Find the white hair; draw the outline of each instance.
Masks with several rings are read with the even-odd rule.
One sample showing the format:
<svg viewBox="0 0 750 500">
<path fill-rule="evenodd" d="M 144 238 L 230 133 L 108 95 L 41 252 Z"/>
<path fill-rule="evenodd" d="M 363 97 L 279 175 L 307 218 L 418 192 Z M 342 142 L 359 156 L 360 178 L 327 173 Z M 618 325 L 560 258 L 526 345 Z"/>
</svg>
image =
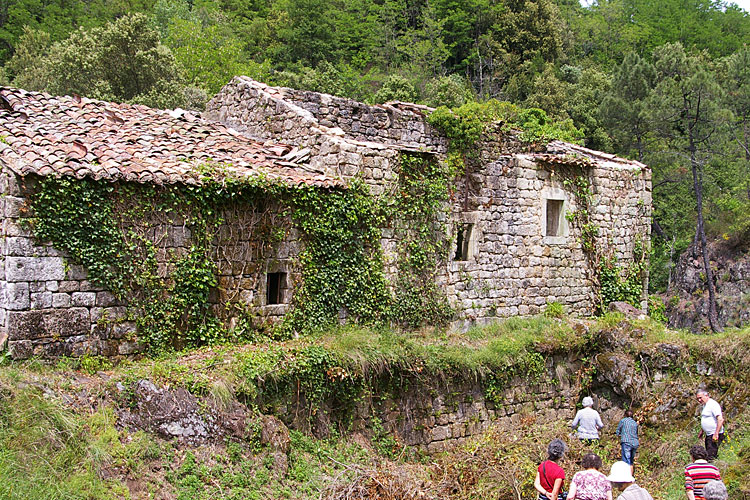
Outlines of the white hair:
<svg viewBox="0 0 750 500">
<path fill-rule="evenodd" d="M 725 484 L 721 481 L 710 481 L 703 487 L 703 495 L 706 500 L 728 500 L 728 493 Z"/>
</svg>

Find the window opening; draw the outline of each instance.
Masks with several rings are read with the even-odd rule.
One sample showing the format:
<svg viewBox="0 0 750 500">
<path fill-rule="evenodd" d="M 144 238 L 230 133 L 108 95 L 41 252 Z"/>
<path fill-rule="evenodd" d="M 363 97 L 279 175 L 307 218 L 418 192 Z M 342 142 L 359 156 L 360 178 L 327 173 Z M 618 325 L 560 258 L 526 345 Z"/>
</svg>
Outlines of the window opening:
<svg viewBox="0 0 750 500">
<path fill-rule="evenodd" d="M 546 221 L 546 236 L 562 236 L 562 226 L 561 219 L 564 200 L 549 199 L 547 200 Z"/>
<path fill-rule="evenodd" d="M 454 260 L 459 261 L 465 261 L 469 259 L 469 246 L 473 224 L 469 223 L 462 223 L 457 225 L 456 240 L 456 246 Z"/>
<path fill-rule="evenodd" d="M 286 287 L 286 273 L 282 272 L 267 273 L 267 299 L 266 303 L 269 305 L 283 303 L 282 298 L 283 289 Z"/>
</svg>

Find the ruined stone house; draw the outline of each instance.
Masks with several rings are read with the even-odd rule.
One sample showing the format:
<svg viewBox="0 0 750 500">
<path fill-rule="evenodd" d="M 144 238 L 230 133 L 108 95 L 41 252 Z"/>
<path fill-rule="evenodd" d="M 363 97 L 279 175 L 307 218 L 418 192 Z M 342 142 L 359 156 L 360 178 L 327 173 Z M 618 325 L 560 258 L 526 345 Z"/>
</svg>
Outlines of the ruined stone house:
<svg viewBox="0 0 750 500">
<path fill-rule="evenodd" d="M 448 140 L 425 121 L 431 109 L 405 102 L 374 106 L 323 94 L 272 87 L 238 76 L 210 101 L 202 117 L 180 110 L 168 111 L 4 88 L 0 92 L 0 184 L 3 220 L 0 253 L 0 327 L 13 357 L 95 354 L 128 355 L 140 350 L 136 325 L 128 314 L 128 301 L 89 280 L 88 271 L 48 242 L 35 240 L 32 229 L 22 221 L 29 216 L 29 199 L 42 179 L 53 177 L 106 181 L 118 186 L 201 185 L 205 164 L 219 165 L 226 176 L 249 179 L 259 177 L 290 186 L 307 185 L 322 190 L 343 189 L 354 176 L 365 180 L 373 197 L 383 197 L 397 185 L 402 155 L 417 155 L 439 161 L 446 155 Z M 590 181 L 592 200 L 588 208 L 603 248 L 625 265 L 632 261 L 639 245 L 648 243 L 651 199 L 650 171 L 645 165 L 559 141 L 529 145 L 499 127 L 482 139 L 478 160 L 455 184 L 445 212 L 447 252 L 436 263 L 435 280 L 456 312 L 453 326 L 461 328 L 497 318 L 540 313 L 548 302 L 560 302 L 573 314 L 590 314 L 597 287 L 578 229 L 566 216 L 581 207 L 572 187 L 564 182 L 564 171 L 580 172 Z M 279 318 L 289 311 L 299 279 L 297 257 L 303 242 L 289 217 L 271 201 L 228 208 L 212 250 L 219 282 L 209 302 L 224 322 L 235 321 L 227 303 L 248 305 L 264 318 Z M 189 253 L 194 237 L 184 219 L 163 216 L 156 208 L 125 228 L 150 238 L 159 275 L 173 273 L 175 259 Z M 385 226 L 381 240 L 386 277 L 394 287 L 398 273 L 399 236 Z M 251 228 L 270 218 L 286 229 L 280 240 L 269 246 Z"/>
</svg>

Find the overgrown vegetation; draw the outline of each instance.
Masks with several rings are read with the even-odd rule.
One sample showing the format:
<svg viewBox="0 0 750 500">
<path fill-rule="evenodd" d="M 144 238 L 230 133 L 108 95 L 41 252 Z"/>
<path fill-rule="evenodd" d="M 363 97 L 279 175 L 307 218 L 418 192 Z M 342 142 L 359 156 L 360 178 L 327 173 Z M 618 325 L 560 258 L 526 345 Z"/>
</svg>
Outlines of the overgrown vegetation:
<svg viewBox="0 0 750 500">
<path fill-rule="evenodd" d="M 404 448 L 374 412 L 370 440 L 349 435 L 345 427 L 332 426 L 328 438 L 321 439 L 293 430 L 285 467 L 280 468 L 272 449 L 260 444 L 254 432 L 245 439 L 192 448 L 117 426 L 117 405 L 128 405 L 130 400 L 110 397 L 143 377 L 162 387 L 184 387 L 203 398 L 249 396 L 253 390 L 258 401 L 278 393 L 309 393 L 316 402 L 350 396 L 331 391 L 360 389 L 381 376 L 398 380 L 411 375 L 419 387 L 432 388 L 444 373 L 488 380 L 486 395 L 501 403 L 508 386 L 501 375 L 534 374 L 534 356 L 583 352 L 596 344 L 564 322 L 553 318 L 513 319 L 461 334 L 407 334 L 386 330 L 343 329 L 322 334 L 317 342 L 291 341 L 268 346 L 219 347 L 161 359 L 149 359 L 108 370 L 107 377 L 80 377 L 65 360 L 58 367 L 5 361 L 0 369 L 0 468 L 5 476 L 0 492 L 4 498 L 76 499 L 145 498 L 282 498 L 390 498 L 406 492 L 421 493 L 422 498 L 466 499 L 490 496 L 508 500 L 531 493 L 535 469 L 550 439 L 569 434 L 565 420 L 541 425 L 535 410 L 522 411 L 512 434 L 500 426 L 474 436 L 448 453 L 427 457 Z M 732 496 L 747 490 L 749 440 L 745 382 L 750 332 L 736 330 L 709 337 L 671 331 L 656 323 L 646 321 L 629 324 L 610 316 L 588 328 L 592 336 L 627 335 L 634 341 L 622 353 L 651 352 L 658 356 L 664 343 L 686 347 L 684 356 L 662 370 L 667 384 L 656 384 L 635 414 L 642 422 L 641 445 L 636 464 L 638 481 L 656 497 L 676 500 L 683 497 L 682 467 L 688 462 L 686 450 L 696 442 L 697 419 L 677 411 L 670 420 L 650 419 L 662 398 L 682 398 L 700 382 L 709 382 L 733 417 L 727 421 L 729 436 L 718 463 Z M 619 446 L 614 431 L 618 414 L 607 423 L 596 449 L 607 466 L 619 458 Z M 586 450 L 577 440 L 567 439 L 570 450 L 562 464 L 570 475 L 578 469 L 577 461 Z M 367 397 L 395 396 L 401 383 L 375 386 Z M 701 376 L 695 373 L 696 360 L 703 360 L 718 370 L 717 375 Z"/>
</svg>

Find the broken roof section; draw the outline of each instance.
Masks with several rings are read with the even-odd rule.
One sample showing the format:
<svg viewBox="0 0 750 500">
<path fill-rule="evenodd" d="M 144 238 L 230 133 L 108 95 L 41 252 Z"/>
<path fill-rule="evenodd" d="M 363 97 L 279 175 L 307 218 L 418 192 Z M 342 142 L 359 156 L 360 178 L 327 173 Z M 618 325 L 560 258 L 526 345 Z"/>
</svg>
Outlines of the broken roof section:
<svg viewBox="0 0 750 500">
<path fill-rule="evenodd" d="M 526 155 L 531 159 L 552 165 L 587 167 L 595 166 L 600 168 L 623 169 L 644 169 L 649 168 L 644 164 L 635 160 L 630 160 L 611 154 L 605 153 L 562 141 L 558 140 L 554 140 L 547 144 L 546 148 L 546 152 Z"/>
<path fill-rule="evenodd" d="M 308 164 L 309 152 L 285 144 L 255 141 L 221 124 L 206 120 L 185 110 L 158 110 L 139 105 L 109 103 L 75 96 L 54 97 L 47 94 L 11 88 L 0 88 L 0 161 L 22 177 L 29 174 L 62 176 L 159 184 L 200 184 L 202 167 L 217 164 L 224 175 L 242 179 L 261 177 L 291 185 L 303 184 L 322 187 L 334 187 L 344 185 L 340 179 L 310 170 Z"/>
</svg>

